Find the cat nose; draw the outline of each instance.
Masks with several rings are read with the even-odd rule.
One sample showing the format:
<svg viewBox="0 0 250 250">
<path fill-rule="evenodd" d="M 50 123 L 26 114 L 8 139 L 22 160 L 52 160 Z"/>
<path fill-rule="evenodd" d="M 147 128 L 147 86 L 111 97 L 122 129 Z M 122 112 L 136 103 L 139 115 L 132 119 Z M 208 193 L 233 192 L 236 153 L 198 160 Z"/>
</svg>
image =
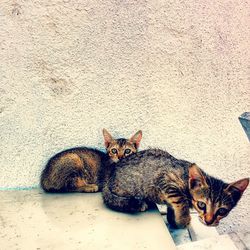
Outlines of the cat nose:
<svg viewBox="0 0 250 250">
<path fill-rule="evenodd" d="M 214 220 L 214 218 L 213 214 L 208 214 L 206 215 L 204 220 L 205 220 L 206 225 L 210 225 L 213 224 Z"/>
<path fill-rule="evenodd" d="M 213 224 L 214 221 L 212 220 L 209 221 L 205 220 L 206 225 L 210 225 Z"/>
</svg>

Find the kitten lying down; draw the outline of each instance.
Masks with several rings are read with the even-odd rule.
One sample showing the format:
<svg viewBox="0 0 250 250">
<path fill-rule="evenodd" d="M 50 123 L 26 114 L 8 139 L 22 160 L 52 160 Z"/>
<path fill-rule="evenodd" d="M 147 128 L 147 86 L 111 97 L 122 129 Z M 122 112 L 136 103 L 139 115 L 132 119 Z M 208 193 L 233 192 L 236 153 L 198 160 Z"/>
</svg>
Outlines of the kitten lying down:
<svg viewBox="0 0 250 250">
<path fill-rule="evenodd" d="M 47 164 L 41 175 L 41 186 L 45 192 L 96 192 L 102 189 L 102 181 L 100 178 L 104 173 L 108 165 L 132 154 L 137 152 L 142 136 L 141 130 L 136 133 L 129 139 L 120 138 L 114 139 L 105 128 L 103 130 L 104 141 L 106 149 L 106 153 L 96 149 L 85 147 L 81 147 L 73 148 L 60 152 L 52 157 Z"/>
<path fill-rule="evenodd" d="M 112 209 L 123 212 L 136 212 L 145 211 L 153 203 L 164 204 L 168 204 L 167 218 L 170 225 L 174 227 L 181 228 L 186 227 L 190 222 L 190 214 L 189 209 L 193 208 L 197 210 L 201 222 L 209 226 L 217 226 L 222 218 L 226 217 L 229 213 L 236 205 L 249 183 L 249 178 L 245 178 L 229 184 L 222 181 L 207 174 L 196 165 L 184 160 L 177 159 L 165 151 L 157 149 L 148 149 L 137 153 L 123 159 L 117 163 L 109 166 L 109 169 L 103 177 L 104 181 L 102 195 L 105 204 Z"/>
</svg>

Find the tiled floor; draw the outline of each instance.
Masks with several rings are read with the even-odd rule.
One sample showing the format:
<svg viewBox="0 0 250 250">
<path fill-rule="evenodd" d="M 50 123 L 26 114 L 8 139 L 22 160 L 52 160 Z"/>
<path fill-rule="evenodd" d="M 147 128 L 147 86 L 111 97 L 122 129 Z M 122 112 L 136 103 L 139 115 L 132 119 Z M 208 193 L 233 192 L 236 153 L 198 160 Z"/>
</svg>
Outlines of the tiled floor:
<svg viewBox="0 0 250 250">
<path fill-rule="evenodd" d="M 114 212 L 104 206 L 101 197 L 100 193 L 92 194 L 45 194 L 41 191 L 37 190 L 26 191 L 0 191 L 0 249 L 4 250 L 23 249 L 28 250 L 37 249 L 65 249 L 69 250 L 74 249 L 94 250 L 97 249 L 120 249 L 133 250 L 148 249 L 167 250 L 176 249 L 172 239 L 158 210 L 132 215 Z"/>
<path fill-rule="evenodd" d="M 220 235 L 220 236 L 209 238 L 194 242 L 188 243 L 187 244 L 178 246 L 178 250 L 238 250 L 234 243 L 228 235 Z"/>
<path fill-rule="evenodd" d="M 174 249 L 183 250 L 195 249 L 200 250 L 246 250 L 250 244 L 249 234 L 218 235 L 215 228 L 205 226 L 199 222 L 196 214 L 192 214 L 192 219 L 191 224 L 188 229 L 176 230 L 168 229 L 164 221 L 165 216 L 162 216 L 158 210 L 149 211 L 132 215 L 116 212 L 109 209 L 104 206 L 100 193 L 90 194 L 82 193 L 60 194 L 48 194 L 44 193 L 38 189 L 33 190 L 11 191 L 0 191 L 0 250 L 44 250 L 51 249 L 70 250 L 74 249 L 95 250 L 103 249 L 136 250 L 146 249 L 153 250 L 170 250 Z"/>
</svg>

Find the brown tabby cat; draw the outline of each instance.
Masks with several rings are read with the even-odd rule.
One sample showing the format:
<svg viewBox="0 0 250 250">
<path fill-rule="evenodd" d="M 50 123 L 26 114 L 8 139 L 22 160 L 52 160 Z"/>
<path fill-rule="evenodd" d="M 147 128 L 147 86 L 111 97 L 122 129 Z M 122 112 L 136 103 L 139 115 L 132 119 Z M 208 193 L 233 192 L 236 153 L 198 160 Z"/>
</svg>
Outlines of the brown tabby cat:
<svg viewBox="0 0 250 250">
<path fill-rule="evenodd" d="M 84 147 L 72 148 L 59 153 L 52 157 L 47 164 L 41 175 L 41 186 L 45 192 L 96 192 L 101 189 L 100 171 L 105 172 L 105 168 L 110 164 L 118 161 L 122 158 L 126 157 L 131 154 L 137 152 L 142 136 L 142 132 L 139 131 L 129 139 L 120 138 L 118 139 L 113 139 L 106 129 L 103 129 L 103 133 L 106 150 L 107 153 L 95 149 Z"/>
<path fill-rule="evenodd" d="M 197 210 L 201 221 L 206 225 L 213 226 L 217 226 L 220 220 L 228 215 L 231 209 L 235 207 L 249 183 L 249 178 L 245 178 L 235 182 L 228 184 L 207 174 L 194 164 L 183 160 L 178 160 L 165 151 L 154 149 L 150 149 L 139 152 L 119 161 L 115 166 L 113 164 L 109 166 L 109 171 L 106 172 L 105 180 L 103 190 L 103 199 L 106 205 L 114 210 L 126 212 L 134 212 L 145 211 L 151 203 L 168 204 L 168 210 L 167 217 L 171 226 L 179 228 L 187 226 L 190 221 L 190 214 L 189 209 L 193 207 Z"/>
</svg>

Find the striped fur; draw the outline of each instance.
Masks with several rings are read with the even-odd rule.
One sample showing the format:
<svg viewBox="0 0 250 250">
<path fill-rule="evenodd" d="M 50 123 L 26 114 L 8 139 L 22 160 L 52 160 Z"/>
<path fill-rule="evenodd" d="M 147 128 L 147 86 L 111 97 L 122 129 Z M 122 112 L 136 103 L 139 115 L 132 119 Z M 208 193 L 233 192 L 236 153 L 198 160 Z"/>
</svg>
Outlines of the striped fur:
<svg viewBox="0 0 250 250">
<path fill-rule="evenodd" d="M 102 187 L 102 182 L 100 178 L 100 173 L 105 171 L 108 165 L 136 152 L 137 152 L 142 135 L 142 131 L 139 131 L 129 139 L 120 138 L 118 139 L 113 139 L 106 129 L 103 129 L 104 141 L 106 148 L 106 153 L 98 150 L 85 147 L 72 148 L 59 153 L 52 157 L 47 164 L 41 175 L 41 186 L 45 192 L 98 192 Z"/>
<path fill-rule="evenodd" d="M 177 159 L 164 151 L 156 149 L 151 149 L 138 152 L 118 162 L 118 163 L 110 165 L 108 170 L 102 178 L 104 179 L 104 185 L 102 194 L 104 202 L 107 206 L 115 210 L 125 212 L 136 212 L 145 211 L 151 203 L 168 204 L 168 220 L 171 225 L 179 228 L 186 227 L 190 221 L 190 216 L 189 209 L 193 207 L 198 211 L 200 219 L 204 224 L 216 226 L 222 218 L 226 216 L 237 203 L 241 197 L 249 182 L 248 178 L 239 181 L 231 184 L 228 184 L 207 174 L 195 165 L 187 161 Z"/>
</svg>

